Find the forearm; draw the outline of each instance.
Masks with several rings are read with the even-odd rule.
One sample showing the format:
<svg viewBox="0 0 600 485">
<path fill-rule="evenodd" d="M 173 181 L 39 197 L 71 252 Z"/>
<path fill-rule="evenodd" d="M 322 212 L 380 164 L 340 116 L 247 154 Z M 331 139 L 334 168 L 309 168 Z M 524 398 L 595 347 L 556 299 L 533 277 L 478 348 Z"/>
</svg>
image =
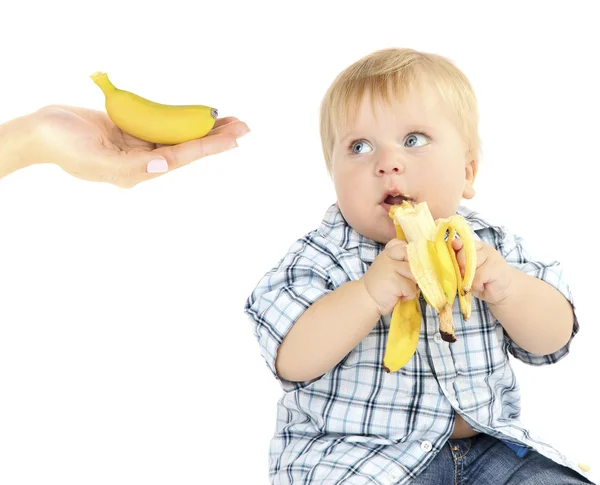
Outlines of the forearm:
<svg viewBox="0 0 600 485">
<path fill-rule="evenodd" d="M 380 317 L 375 304 L 361 281 L 352 281 L 341 286 L 336 290 L 319 299 L 303 313 L 287 334 L 279 348 L 276 363 L 277 374 L 289 381 L 305 381 L 322 375 L 334 366 L 370 332 Z"/>
<path fill-rule="evenodd" d="M 0 178 L 34 163 L 32 155 L 31 142 L 33 138 L 32 133 L 36 126 L 32 121 L 32 115 L 26 115 L 8 121 L 0 125 Z"/>
<path fill-rule="evenodd" d="M 515 268 L 511 268 L 513 275 L 508 294 L 499 304 L 489 305 L 491 311 L 501 324 L 511 338 L 518 346 L 534 354 L 543 355 L 549 354 L 561 348 L 570 339 L 574 320 L 574 316 L 571 304 L 557 289 L 542 280 L 526 274 Z"/>
</svg>

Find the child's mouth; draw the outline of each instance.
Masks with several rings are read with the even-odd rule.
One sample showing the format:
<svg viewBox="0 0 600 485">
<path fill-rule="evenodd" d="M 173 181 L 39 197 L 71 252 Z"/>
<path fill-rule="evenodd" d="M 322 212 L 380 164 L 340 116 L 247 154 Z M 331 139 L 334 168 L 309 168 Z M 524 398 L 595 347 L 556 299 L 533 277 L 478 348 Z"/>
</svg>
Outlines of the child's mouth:
<svg viewBox="0 0 600 485">
<path fill-rule="evenodd" d="M 394 205 L 399 205 L 406 200 L 411 201 L 413 200 L 407 195 L 397 194 L 399 195 L 388 195 L 382 203 L 387 204 L 391 206 Z"/>
<path fill-rule="evenodd" d="M 390 205 L 390 206 L 394 205 L 398 205 L 405 201 L 406 200 L 412 200 L 408 197 L 403 195 L 399 195 L 391 196 L 393 195 L 388 195 L 384 201 L 384 203 Z"/>
</svg>

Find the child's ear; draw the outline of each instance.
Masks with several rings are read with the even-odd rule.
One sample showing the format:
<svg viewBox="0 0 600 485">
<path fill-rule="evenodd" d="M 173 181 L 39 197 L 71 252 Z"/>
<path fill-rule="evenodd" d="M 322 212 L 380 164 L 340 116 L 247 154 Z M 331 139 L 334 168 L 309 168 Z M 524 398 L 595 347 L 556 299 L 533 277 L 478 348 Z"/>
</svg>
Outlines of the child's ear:
<svg viewBox="0 0 600 485">
<path fill-rule="evenodd" d="M 463 198 L 470 199 L 474 197 L 475 193 L 474 184 L 475 180 L 478 170 L 478 160 L 470 160 L 465 167 L 465 185 L 463 191 Z"/>
</svg>

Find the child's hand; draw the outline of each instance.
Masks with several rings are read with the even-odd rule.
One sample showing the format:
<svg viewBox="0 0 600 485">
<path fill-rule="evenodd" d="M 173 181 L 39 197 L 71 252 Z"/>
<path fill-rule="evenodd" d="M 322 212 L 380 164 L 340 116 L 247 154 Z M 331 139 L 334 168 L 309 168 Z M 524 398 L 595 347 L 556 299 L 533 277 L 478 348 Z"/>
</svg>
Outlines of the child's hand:
<svg viewBox="0 0 600 485">
<path fill-rule="evenodd" d="M 495 304 L 500 302 L 507 296 L 509 286 L 511 282 L 511 268 L 506 262 L 500 253 L 493 247 L 480 241 L 475 241 L 475 245 L 477 252 L 477 262 L 475 276 L 473 282 L 471 291 L 474 296 L 490 304 Z M 462 241 L 456 238 L 453 242 L 453 246 L 457 254 L 458 263 L 461 271 L 461 275 L 464 275 L 465 261 L 465 256 Z"/>
<path fill-rule="evenodd" d="M 409 266 L 406 253 L 406 242 L 397 239 L 393 239 L 386 244 L 385 249 L 375 258 L 369 269 L 361 279 L 367 291 L 376 305 L 378 313 L 382 316 L 390 314 L 398 301 L 413 300 L 417 295 L 417 286 Z"/>
</svg>

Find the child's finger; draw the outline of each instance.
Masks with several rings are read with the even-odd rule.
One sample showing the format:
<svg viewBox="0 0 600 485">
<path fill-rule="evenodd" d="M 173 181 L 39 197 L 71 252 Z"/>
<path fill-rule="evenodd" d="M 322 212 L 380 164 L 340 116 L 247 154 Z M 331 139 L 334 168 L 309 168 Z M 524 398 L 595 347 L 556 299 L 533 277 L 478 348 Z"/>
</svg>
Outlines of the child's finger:
<svg viewBox="0 0 600 485">
<path fill-rule="evenodd" d="M 406 246 L 407 244 L 406 242 L 396 238 L 393 238 L 385 245 L 385 249 L 388 249 L 397 245 L 402 245 Z"/>
<path fill-rule="evenodd" d="M 406 247 L 407 245 L 401 241 L 399 241 L 399 244 L 395 244 L 391 245 L 388 243 L 389 246 L 386 246 L 386 249 L 390 258 L 394 260 L 401 261 L 407 261 Z"/>
<path fill-rule="evenodd" d="M 464 276 L 465 269 L 466 263 L 466 258 L 465 253 L 462 242 L 458 239 L 459 243 L 457 244 L 456 245 L 456 240 L 452 243 L 455 250 L 456 250 L 456 246 L 459 246 L 459 250 L 456 251 L 456 252 L 456 256 L 459 267 L 460 268 L 461 276 Z"/>
</svg>

